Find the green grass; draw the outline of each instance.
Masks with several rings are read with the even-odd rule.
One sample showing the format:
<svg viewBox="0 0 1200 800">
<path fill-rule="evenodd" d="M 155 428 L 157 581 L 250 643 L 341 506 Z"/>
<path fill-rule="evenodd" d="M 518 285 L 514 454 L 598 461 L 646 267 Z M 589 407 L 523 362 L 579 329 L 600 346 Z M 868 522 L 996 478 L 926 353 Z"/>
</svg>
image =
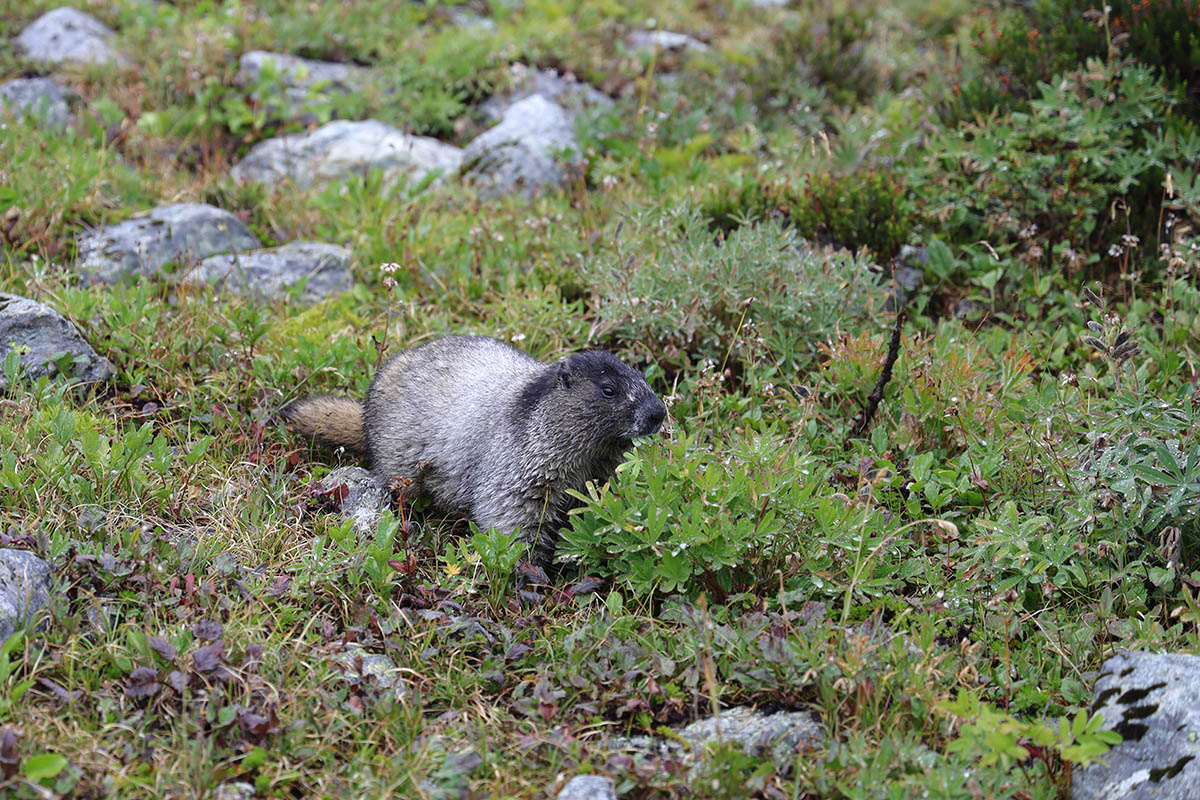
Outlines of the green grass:
<svg viewBox="0 0 1200 800">
<path fill-rule="evenodd" d="M 0 792 L 17 797 L 207 797 L 224 783 L 248 781 L 262 797 L 550 797 L 574 773 L 607 773 L 626 797 L 1065 798 L 1071 771 L 1104 748 L 1086 715 L 1101 662 L 1121 648 L 1200 652 L 1200 517 L 1198 215 L 1197 128 L 1178 113 L 1180 95 L 1135 59 L 1079 62 L 1070 53 L 1042 54 L 1057 72 L 1047 84 L 986 101 L 1011 76 L 979 29 L 992 15 L 957 1 L 870 9 L 840 2 L 758 10 L 747 4 L 492 3 L 493 30 L 458 30 L 443 6 L 370 2 L 147 4 L 82 2 L 115 30 L 137 67 L 64 68 L 54 74 L 81 95 L 75 128 L 59 136 L 7 119 L 0 128 L 0 290 L 31 296 L 63 312 L 117 368 L 112 384 L 90 393 L 22 380 L 0 397 L 0 545 L 30 549 L 53 564 L 57 585 L 45 624 L 0 649 Z M 554 585 L 516 588 L 512 543 L 418 504 L 363 535 L 344 525 L 313 486 L 337 462 L 290 437 L 275 412 L 307 392 L 362 394 L 382 357 L 449 331 L 498 335 L 547 360 L 587 346 L 605 346 L 642 370 L 672 410 L 667 433 L 640 446 L 610 485 L 589 490 L 563 537 Z M 273 121 L 234 78 L 240 53 L 257 47 L 377 67 L 379 83 L 325 111 L 376 118 L 462 145 L 485 124 L 473 106 L 505 81 L 511 61 L 570 70 L 615 96 L 615 110 L 578 120 L 588 163 L 584 182 L 540 197 L 482 198 L 457 184 L 387 188 L 377 175 L 309 189 L 234 186 L 225 172 L 253 142 L 300 125 Z M 240 214 L 264 243 L 324 239 L 353 250 L 355 288 L 309 308 L 284 299 L 262 304 L 154 279 L 115 287 L 83 286 L 72 268 L 77 233 L 165 202 L 206 201 Z M 694 775 L 612 757 L 605 736 L 656 731 L 711 714 L 715 705 L 799 709 L 818 717 L 826 745 L 782 765 L 720 747 Z M 849 436 L 888 350 L 892 254 L 904 243 L 928 248 L 925 282 L 910 298 L 900 357 L 868 434 Z M 642 57 L 624 50 L 625 33 L 651 23 L 701 36 L 713 50 L 693 57 Z M 367 678 L 351 686 L 333 660 L 348 642 L 395 663 L 402 695 Z M 25 71 L 9 39 L 52 3 L 0 3 L 0 79 Z"/>
</svg>

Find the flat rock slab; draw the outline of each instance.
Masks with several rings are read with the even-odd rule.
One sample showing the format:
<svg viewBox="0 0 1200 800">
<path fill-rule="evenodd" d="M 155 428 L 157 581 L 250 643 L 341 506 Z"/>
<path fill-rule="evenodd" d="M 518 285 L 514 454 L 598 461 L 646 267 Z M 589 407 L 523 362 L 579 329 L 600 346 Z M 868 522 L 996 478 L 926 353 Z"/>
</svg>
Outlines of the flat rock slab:
<svg viewBox="0 0 1200 800">
<path fill-rule="evenodd" d="M 795 753 L 803 749 L 819 747 L 824 740 L 821 728 L 808 713 L 788 711 L 766 714 L 742 706 L 723 711 L 720 715 L 696 721 L 677 731 L 677 738 L 668 739 L 646 736 L 612 739 L 609 746 L 613 750 L 632 750 L 642 755 L 677 760 L 692 768 L 702 759 L 708 745 L 719 743 L 739 744 L 746 754 L 755 757 L 770 757 L 782 771 L 789 769 Z"/>
<path fill-rule="evenodd" d="M 93 16 L 69 7 L 61 7 L 44 14 L 23 30 L 15 39 L 18 51 L 29 60 L 54 63 L 71 62 L 93 64 L 114 63 L 124 65 L 129 63 L 128 58 L 113 48 L 112 43 L 115 33 Z"/>
<path fill-rule="evenodd" d="M 617 794 L 612 780 L 606 777 L 595 775 L 577 775 L 565 784 L 556 796 L 556 800 L 617 800 Z"/>
<path fill-rule="evenodd" d="M 629 47 L 635 51 L 646 52 L 657 50 L 676 52 L 694 51 L 699 52 L 710 50 L 710 46 L 689 35 L 683 33 L 661 30 L 652 31 L 634 31 L 629 34 L 626 41 Z"/>
<path fill-rule="evenodd" d="M 262 244 L 235 215 L 206 204 L 185 203 L 156 208 L 144 216 L 82 234 L 78 241 L 78 269 L 86 281 L 111 283 L 135 277 L 157 274 L 168 262 L 190 267 L 212 255 L 258 249 Z"/>
<path fill-rule="evenodd" d="M 15 79 L 0 84 L 0 109 L 6 108 L 13 114 L 19 117 L 28 117 L 36 121 L 45 128 L 64 130 L 67 126 L 70 117 L 67 96 L 62 87 L 49 78 L 36 77 Z"/>
<path fill-rule="evenodd" d="M 463 157 L 463 176 L 481 188 L 484 193 L 494 195 L 520 192 L 531 195 L 544 189 L 564 185 L 569 167 L 562 162 L 564 154 L 568 159 L 578 154 L 579 150 L 571 117 L 561 106 L 539 95 L 532 95 L 506 109 L 501 123 L 478 136 L 466 146 Z"/>
<path fill-rule="evenodd" d="M 36 614 L 48 604 L 50 588 L 50 565 L 27 550 L 0 549 L 0 643 L 4 642 L 18 629 L 34 619 Z"/>
<path fill-rule="evenodd" d="M 333 121 L 311 132 L 268 139 L 255 145 L 243 160 L 232 169 L 231 175 L 240 182 L 272 183 L 286 179 L 304 188 L 322 181 L 342 179 L 374 169 L 381 169 L 387 182 L 405 177 L 417 182 L 436 170 L 450 173 L 459 169 L 463 151 L 432 138 L 409 135 L 393 127 L 374 120 L 361 121 Z"/>
<path fill-rule="evenodd" d="M 71 322 L 49 306 L 21 296 L 0 293 L 0 364 L 13 348 L 19 348 L 21 364 L 29 378 L 53 377 L 60 372 L 60 362 L 70 361 L 70 379 L 86 383 L 102 382 L 113 375 L 113 366 L 109 361 L 96 353 Z M 0 373 L 0 389 L 6 385 L 6 379 Z"/>
<path fill-rule="evenodd" d="M 329 243 L 297 241 L 279 247 L 233 254 L 218 255 L 207 258 L 183 278 L 183 282 L 195 284 L 207 283 L 224 290 L 266 299 L 286 295 L 291 287 L 307 278 L 301 297 L 304 302 L 313 302 L 346 290 L 351 286 L 351 252 L 343 247 Z"/>
<path fill-rule="evenodd" d="M 509 68 L 513 86 L 507 91 L 489 98 L 480 105 L 479 110 L 490 119 L 500 120 L 514 103 L 536 94 L 559 105 L 570 114 L 596 109 L 606 110 L 613 108 L 614 100 L 588 84 L 579 81 L 569 73 L 561 76 L 554 70 L 536 70 L 522 64 L 514 64 Z"/>
<path fill-rule="evenodd" d="M 1095 686 L 1092 710 L 1103 713 L 1103 728 L 1119 732 L 1125 741 L 1113 747 L 1102 759 L 1108 764 L 1097 762 L 1074 771 L 1070 795 L 1073 800 L 1191 800 L 1200 797 L 1200 655 L 1127 652 L 1106 660 Z"/>
</svg>

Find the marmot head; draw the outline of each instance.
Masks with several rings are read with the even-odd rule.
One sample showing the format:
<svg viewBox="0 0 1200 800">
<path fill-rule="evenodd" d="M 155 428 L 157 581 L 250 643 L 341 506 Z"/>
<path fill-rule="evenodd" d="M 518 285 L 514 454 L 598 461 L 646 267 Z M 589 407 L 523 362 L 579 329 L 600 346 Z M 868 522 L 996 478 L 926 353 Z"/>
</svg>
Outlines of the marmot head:
<svg viewBox="0 0 1200 800">
<path fill-rule="evenodd" d="M 529 410 L 538 405 L 548 412 L 560 414 L 581 436 L 590 431 L 594 444 L 617 444 L 624 448 L 636 437 L 650 435 L 658 431 L 666 416 L 666 407 L 649 386 L 640 372 L 631 368 L 609 353 L 593 350 L 570 355 L 551 366 L 522 392 L 522 402 Z"/>
</svg>

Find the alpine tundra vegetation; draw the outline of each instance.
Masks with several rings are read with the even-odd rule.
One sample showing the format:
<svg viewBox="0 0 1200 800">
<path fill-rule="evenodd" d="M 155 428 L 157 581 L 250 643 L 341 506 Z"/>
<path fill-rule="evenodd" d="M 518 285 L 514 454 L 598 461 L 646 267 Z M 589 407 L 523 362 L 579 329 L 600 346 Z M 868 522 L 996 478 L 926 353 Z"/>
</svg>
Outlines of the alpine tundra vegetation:
<svg viewBox="0 0 1200 800">
<path fill-rule="evenodd" d="M 86 798 L 1065 798 L 1200 797 L 1194 704 L 1200 687 L 1200 12 L 1194 0 L 923 0 L 469 0 L 194 0 L 0 0 L 0 796 Z M 564 494 L 553 561 L 456 504 L 401 491 L 390 505 L 349 453 L 318 451 L 287 431 L 279 412 L 306 396 L 366 397 L 371 377 L 398 354 L 458 335 L 496 339 L 549 366 L 585 351 L 608 351 L 669 408 L 670 424 Z M 502 435 L 488 457 L 511 458 Z"/>
</svg>

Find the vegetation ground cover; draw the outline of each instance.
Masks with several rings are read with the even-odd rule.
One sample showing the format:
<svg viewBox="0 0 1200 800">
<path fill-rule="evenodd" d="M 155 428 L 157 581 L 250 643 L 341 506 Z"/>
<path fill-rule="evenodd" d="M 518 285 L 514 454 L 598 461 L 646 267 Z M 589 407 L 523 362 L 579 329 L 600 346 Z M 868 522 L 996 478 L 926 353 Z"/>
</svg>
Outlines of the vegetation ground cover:
<svg viewBox="0 0 1200 800">
<path fill-rule="evenodd" d="M 374 1 L 166 2 L 80 2 L 115 31 L 132 64 L 56 69 L 78 96 L 75 125 L 60 134 L 12 117 L 0 124 L 0 290 L 45 301 L 68 317 L 117 368 L 113 383 L 83 394 L 60 383 L 22 380 L 11 357 L 0 407 L 0 545 L 31 549 L 52 563 L 59 585 L 45 628 L 9 639 L 0 660 L 0 788 L 18 797 L 201 797 L 241 780 L 265 797 L 541 797 L 578 772 L 610 774 L 626 797 L 1065 797 L 1072 770 L 1102 751 L 1087 710 L 1099 664 L 1120 648 L 1200 652 L 1200 282 L 1196 5 L 1170 0 L 1096 7 L 1073 0 L 1041 0 L 1025 7 L 960 2 L 471 3 L 492 25 L 461 26 L 447 5 Z M 291 398 L 318 391 L 361 395 L 385 355 L 448 331 L 497 335 L 545 359 L 600 345 L 641 368 L 671 409 L 668 433 L 639 447 L 609 486 L 591 488 L 563 539 L 552 585 L 519 589 L 512 541 L 420 507 L 400 509 L 366 537 L 341 521 L 313 486 L 337 461 L 296 443 L 275 414 Z M 267 114 L 274 85 L 236 86 L 237 56 L 254 48 L 375 67 L 384 83 L 315 107 L 318 117 L 372 118 L 461 145 L 486 126 L 479 103 L 507 86 L 512 62 L 572 72 L 617 100 L 577 119 L 587 167 L 568 187 L 539 195 L 484 196 L 455 181 L 408 187 L 368 175 L 310 188 L 234 184 L 227 169 L 258 140 L 302 127 Z M 314 305 L 249 299 L 159 279 L 85 286 L 73 268 L 78 232 L 185 199 L 234 211 L 267 246 L 305 238 L 346 244 L 355 256 L 353 289 Z M 656 731 L 740 704 L 814 712 L 827 744 L 784 765 L 718 747 L 697 775 L 612 756 L 605 735 Z M 0 79 L 27 74 L 11 38 L 54 3 L 0 0 Z M 398 665 L 403 691 L 346 680 L 333 658 L 349 642 Z M 908 308 L 899 360 L 869 432 L 849 435 L 882 366 L 898 304 Z M 694 34 L 709 50 L 644 53 L 624 45 L 627 32 L 655 27 Z"/>
</svg>

